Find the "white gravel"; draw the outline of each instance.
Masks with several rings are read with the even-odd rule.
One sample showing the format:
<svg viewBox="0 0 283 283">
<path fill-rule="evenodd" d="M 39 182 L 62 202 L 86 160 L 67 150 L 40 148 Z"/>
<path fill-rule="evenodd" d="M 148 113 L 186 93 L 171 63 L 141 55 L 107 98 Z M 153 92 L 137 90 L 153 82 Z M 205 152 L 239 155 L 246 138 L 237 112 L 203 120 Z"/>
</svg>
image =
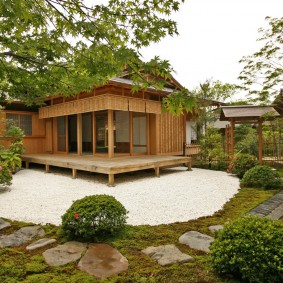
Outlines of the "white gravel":
<svg viewBox="0 0 283 283">
<path fill-rule="evenodd" d="M 152 225 L 182 222 L 210 215 L 222 208 L 224 204 L 238 192 L 239 186 L 239 179 L 224 172 L 213 171 L 193 168 L 193 171 L 186 171 L 184 166 L 162 170 L 160 178 L 155 177 L 153 172 L 136 172 L 136 174 L 116 176 L 117 187 L 107 187 L 107 175 L 80 172 L 77 179 L 72 179 L 69 171 L 47 174 L 40 170 L 36 169 L 22 170 L 15 175 L 9 191 L 0 190 L 0 217 L 21 221 L 32 222 L 38 224 L 52 223 L 57 225 L 61 225 L 61 217 L 74 201 L 88 195 L 105 194 L 113 196 L 122 203 L 129 212 L 127 223 L 133 225 L 147 224 Z"/>
</svg>

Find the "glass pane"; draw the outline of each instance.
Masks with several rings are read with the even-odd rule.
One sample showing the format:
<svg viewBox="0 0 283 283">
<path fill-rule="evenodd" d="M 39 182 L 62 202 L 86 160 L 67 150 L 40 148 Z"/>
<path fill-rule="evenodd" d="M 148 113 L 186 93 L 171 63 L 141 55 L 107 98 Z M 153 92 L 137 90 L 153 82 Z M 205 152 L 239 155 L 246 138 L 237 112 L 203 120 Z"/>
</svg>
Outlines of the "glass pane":
<svg viewBox="0 0 283 283">
<path fill-rule="evenodd" d="M 58 151 L 66 152 L 66 122 L 65 117 L 58 117 L 57 120 L 57 135 Z"/>
<path fill-rule="evenodd" d="M 133 152 L 136 153 L 146 153 L 147 151 L 147 123 L 146 114 L 144 113 L 133 113 Z"/>
<path fill-rule="evenodd" d="M 69 116 L 68 117 L 68 151 L 71 153 L 77 153 L 77 119 L 77 115 L 71 115 Z"/>
<path fill-rule="evenodd" d="M 108 115 L 107 111 L 100 111 L 95 113 L 96 121 L 96 153 L 108 153 Z"/>
<path fill-rule="evenodd" d="M 82 115 L 82 149 L 83 153 L 90 153 L 90 155 L 93 151 L 92 140 L 93 127 L 92 129 L 92 113 L 85 113 L 83 114 Z"/>
<path fill-rule="evenodd" d="M 114 114 L 114 152 L 117 153 L 130 153 L 130 129 L 129 112 L 121 111 L 115 111 Z"/>
<path fill-rule="evenodd" d="M 32 116 L 30 115 L 20 115 L 20 127 L 24 132 L 25 135 L 32 135 Z"/>
<path fill-rule="evenodd" d="M 18 119 L 18 114 L 8 114 L 7 112 L 6 117 L 7 121 L 8 119 L 7 124 L 7 128 L 11 125 L 15 126 L 19 126 Z"/>
</svg>

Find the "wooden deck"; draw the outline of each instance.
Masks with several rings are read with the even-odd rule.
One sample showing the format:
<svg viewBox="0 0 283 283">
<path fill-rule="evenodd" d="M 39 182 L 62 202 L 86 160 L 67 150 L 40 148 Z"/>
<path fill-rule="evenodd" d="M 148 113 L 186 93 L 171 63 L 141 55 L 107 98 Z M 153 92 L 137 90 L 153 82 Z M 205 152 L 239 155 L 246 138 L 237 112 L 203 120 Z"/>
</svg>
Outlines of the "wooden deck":
<svg viewBox="0 0 283 283">
<path fill-rule="evenodd" d="M 62 155 L 57 154 L 24 154 L 21 159 L 26 163 L 26 168 L 29 168 L 29 163 L 44 164 L 46 172 L 50 172 L 50 166 L 54 166 L 72 169 L 72 177 L 76 178 L 78 169 L 79 170 L 100 173 L 108 175 L 108 186 L 114 186 L 114 178 L 115 174 L 135 171 L 147 169 L 155 169 L 155 174 L 158 178 L 160 174 L 160 168 L 168 166 L 181 165 L 187 166 L 189 171 L 191 168 L 191 157 L 177 156 L 164 156 L 152 155 L 133 157 L 122 157 L 110 159 L 106 158 L 99 158 L 91 156 Z"/>
</svg>

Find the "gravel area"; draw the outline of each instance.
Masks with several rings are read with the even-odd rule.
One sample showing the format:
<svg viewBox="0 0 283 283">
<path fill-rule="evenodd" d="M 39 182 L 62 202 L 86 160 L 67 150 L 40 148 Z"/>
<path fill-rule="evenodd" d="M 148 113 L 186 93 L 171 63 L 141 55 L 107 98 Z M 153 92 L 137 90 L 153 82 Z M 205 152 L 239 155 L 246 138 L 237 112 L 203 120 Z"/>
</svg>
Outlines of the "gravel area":
<svg viewBox="0 0 283 283">
<path fill-rule="evenodd" d="M 183 166 L 161 170 L 160 178 L 155 177 L 153 172 L 135 172 L 130 174 L 116 175 L 116 187 L 107 187 L 107 175 L 84 172 L 79 172 L 77 179 L 71 179 L 71 171 L 58 171 L 54 173 L 46 174 L 40 169 L 22 170 L 15 175 L 10 190 L 0 190 L 0 217 L 21 221 L 32 222 L 38 224 L 52 223 L 57 225 L 61 225 L 61 217 L 70 206 L 74 200 L 83 198 L 84 196 L 98 194 L 105 194 L 113 196 L 123 204 L 128 211 L 128 224 L 135 225 L 147 224 L 152 225 L 182 222 L 210 215 L 222 208 L 224 204 L 238 192 L 239 186 L 239 179 L 224 172 L 213 171 L 193 168 L 193 171 L 187 171 Z"/>
</svg>

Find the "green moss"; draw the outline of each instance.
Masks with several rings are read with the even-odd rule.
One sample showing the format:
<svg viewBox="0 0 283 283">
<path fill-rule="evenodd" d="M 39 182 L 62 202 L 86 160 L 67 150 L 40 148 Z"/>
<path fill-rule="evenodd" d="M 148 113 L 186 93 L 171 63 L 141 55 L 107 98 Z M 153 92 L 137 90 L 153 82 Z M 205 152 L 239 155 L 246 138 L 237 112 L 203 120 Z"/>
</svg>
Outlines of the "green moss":
<svg viewBox="0 0 283 283">
<path fill-rule="evenodd" d="M 30 252 L 25 251 L 25 246 L 12 249 L 0 249 L 0 282 L 10 283 L 19 282 L 37 283 L 42 282 L 55 283 L 59 282 L 84 283 L 96 282 L 105 283 L 133 283 L 131 282 L 141 283 L 145 282 L 152 283 L 171 283 L 173 278 L 176 283 L 180 282 L 191 283 L 197 282 L 210 283 L 218 283 L 222 282 L 233 283 L 237 281 L 228 277 L 220 277 L 211 270 L 208 260 L 208 256 L 202 252 L 194 250 L 185 245 L 178 244 L 178 238 L 185 232 L 191 230 L 195 230 L 212 235 L 207 226 L 226 223 L 241 216 L 279 191 L 273 190 L 268 191 L 259 189 L 247 188 L 242 188 L 223 208 L 210 217 L 202 217 L 198 219 L 185 222 L 166 225 L 151 226 L 147 225 L 139 226 L 127 226 L 126 231 L 106 240 L 109 244 L 117 248 L 129 261 L 129 270 L 99 281 L 93 277 L 78 270 L 75 263 L 60 267 L 53 267 L 47 266 L 42 256 L 43 249 L 41 249 Z M 149 257 L 140 251 L 149 246 L 157 246 L 165 244 L 174 244 L 182 251 L 194 257 L 194 263 L 176 264 L 164 267 L 160 266 L 153 260 Z M 63 240 L 62 236 L 58 233 L 59 227 L 51 225 L 47 225 L 43 227 L 50 237 L 55 237 L 60 244 Z M 23 222 L 18 226 L 25 226 Z M 13 223 L 15 230 L 17 224 Z"/>
</svg>

